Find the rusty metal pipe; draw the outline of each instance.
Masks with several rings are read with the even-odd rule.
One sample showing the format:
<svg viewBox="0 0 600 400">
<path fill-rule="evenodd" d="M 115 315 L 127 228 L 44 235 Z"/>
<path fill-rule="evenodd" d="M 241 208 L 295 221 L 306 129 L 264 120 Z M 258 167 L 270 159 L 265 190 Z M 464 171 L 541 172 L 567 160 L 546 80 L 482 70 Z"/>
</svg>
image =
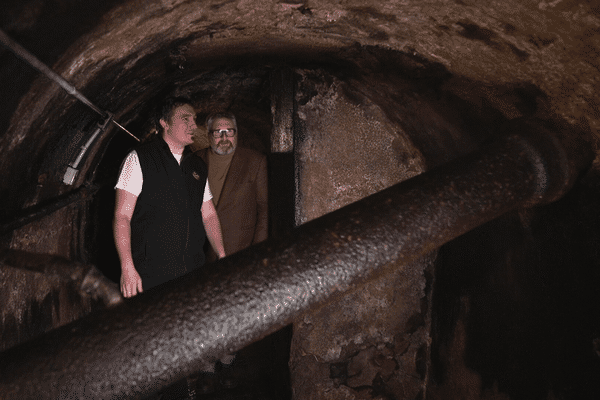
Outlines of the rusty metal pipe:
<svg viewBox="0 0 600 400">
<path fill-rule="evenodd" d="M 387 189 L 301 226 L 290 235 L 281 239 L 268 241 L 228 257 L 210 266 L 210 270 L 198 271 L 149 291 L 111 309 L 89 316 L 0 354 L 0 396 L 4 399 L 141 398 L 200 369 L 208 359 L 238 350 L 288 324 L 302 313 L 350 290 L 358 288 L 366 279 L 408 262 L 438 247 L 452 239 L 514 208 L 554 200 L 567 191 L 579 173 L 592 160 L 584 148 L 564 148 L 549 135 L 531 135 L 524 137 L 513 136 L 486 150 L 455 161 Z"/>
</svg>

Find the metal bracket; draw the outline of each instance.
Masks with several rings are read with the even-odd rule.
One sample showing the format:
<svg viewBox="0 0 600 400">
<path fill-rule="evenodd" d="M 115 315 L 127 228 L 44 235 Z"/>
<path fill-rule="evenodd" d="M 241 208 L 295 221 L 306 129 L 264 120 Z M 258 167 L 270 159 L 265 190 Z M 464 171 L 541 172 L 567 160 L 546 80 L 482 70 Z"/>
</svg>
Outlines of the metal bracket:
<svg viewBox="0 0 600 400">
<path fill-rule="evenodd" d="M 63 178 L 63 183 L 72 186 L 79 172 L 78 168 L 79 164 L 84 157 L 87 151 L 98 135 L 104 131 L 108 125 L 113 119 L 113 113 L 107 112 L 108 116 L 102 123 L 98 123 L 98 125 L 94 132 L 84 145 L 82 146 L 80 151 L 77 157 L 73 163 L 69 164 Z"/>
</svg>

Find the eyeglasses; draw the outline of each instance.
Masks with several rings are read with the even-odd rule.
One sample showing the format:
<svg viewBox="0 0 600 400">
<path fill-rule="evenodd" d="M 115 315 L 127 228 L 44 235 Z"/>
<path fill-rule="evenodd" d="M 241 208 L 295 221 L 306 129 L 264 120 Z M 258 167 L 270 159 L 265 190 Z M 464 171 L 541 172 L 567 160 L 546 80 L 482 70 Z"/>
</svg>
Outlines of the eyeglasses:
<svg viewBox="0 0 600 400">
<path fill-rule="evenodd" d="M 212 130 L 211 133 L 213 137 L 213 138 L 217 139 L 223 137 L 223 135 L 226 135 L 227 137 L 231 137 L 235 136 L 236 132 L 236 130 L 234 129 L 221 129 L 219 130 Z"/>
</svg>

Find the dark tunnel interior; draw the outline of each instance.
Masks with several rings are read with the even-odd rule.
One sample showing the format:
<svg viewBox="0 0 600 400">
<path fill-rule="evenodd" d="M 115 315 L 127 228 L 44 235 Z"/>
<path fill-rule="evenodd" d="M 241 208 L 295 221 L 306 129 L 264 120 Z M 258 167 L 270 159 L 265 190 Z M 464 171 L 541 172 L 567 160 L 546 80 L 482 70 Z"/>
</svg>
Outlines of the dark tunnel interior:
<svg viewBox="0 0 600 400">
<path fill-rule="evenodd" d="M 319 219 L 384 190 L 427 173 L 440 173 L 493 147 L 511 134 L 525 134 L 526 126 L 534 126 L 555 147 L 566 150 L 553 160 L 527 154 L 538 169 L 561 167 L 556 179 L 569 187 L 551 202 L 525 201 L 435 247 L 427 240 L 418 256 L 388 260 L 371 275 L 364 274 L 350 284 L 337 283 L 329 298 L 296 314 L 291 322 L 238 350 L 244 375 L 235 390 L 221 389 L 210 398 L 247 399 L 592 400 L 600 397 L 600 170 L 598 161 L 600 12 L 591 2 L 444 2 L 372 2 L 291 0 L 157 1 L 114 0 L 91 4 L 75 0 L 8 1 L 0 7 L 0 29 L 46 64 L 141 141 L 155 134 L 154 109 L 168 95 L 185 95 L 193 101 L 199 127 L 192 149 L 209 146 L 203 122 L 213 112 L 232 111 L 238 119 L 240 145 L 267 155 L 269 188 L 269 240 L 230 260 L 268 260 L 305 225 L 320 227 L 342 241 L 369 240 L 351 232 L 337 232 Z M 119 298 L 115 306 L 99 293 L 119 283 L 120 267 L 112 232 L 116 181 L 122 160 L 139 142 L 111 123 L 87 149 L 72 186 L 63 182 L 65 173 L 103 118 L 5 47 L 0 47 L 0 148 L 4 155 L 0 163 L 0 352 L 0 398 L 70 398 L 63 386 L 70 365 L 50 366 L 48 394 L 25 388 L 29 378 L 8 374 L 13 370 L 45 371 L 33 358 L 16 362 L 18 352 L 33 354 L 52 335 L 65 334 L 138 303 Z M 172 368 L 168 363 L 155 379 L 132 370 L 125 398 L 177 398 L 184 374 L 200 364 L 192 360 Z M 105 379 L 102 372 L 70 387 L 73 398 L 118 398 L 108 382 L 86 392 L 85 385 Z M 462 205 L 473 195 L 487 196 L 474 185 L 454 207 L 467 215 L 477 212 Z M 83 289 L 92 266 L 101 273 L 94 290 Z M 399 243 L 430 228 L 424 225 L 415 231 L 390 233 Z M 459 230 L 463 221 L 446 214 L 435 222 Z M 274 144 L 287 136 L 293 139 L 292 149 L 278 150 Z M 159 289 L 146 298 L 173 299 L 168 289 Z M 180 323 L 189 325 L 206 310 L 196 309 Z M 322 253 L 338 254 L 324 243 L 305 264 Z M 503 177 L 489 176 L 501 187 L 509 187 Z M 360 216 L 378 218 L 379 206 Z M 361 255 L 352 255 L 350 264 L 362 264 Z M 222 285 L 240 283 L 228 276 Z M 264 282 L 267 290 L 277 291 L 273 283 Z M 207 282 L 213 277 L 208 263 Z"/>
</svg>

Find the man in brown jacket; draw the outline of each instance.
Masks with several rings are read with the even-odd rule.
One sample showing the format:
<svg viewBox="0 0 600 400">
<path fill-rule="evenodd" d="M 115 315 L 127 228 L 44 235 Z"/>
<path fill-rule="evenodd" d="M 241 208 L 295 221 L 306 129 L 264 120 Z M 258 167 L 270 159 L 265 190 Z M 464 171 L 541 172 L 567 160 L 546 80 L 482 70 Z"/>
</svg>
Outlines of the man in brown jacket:
<svg viewBox="0 0 600 400">
<path fill-rule="evenodd" d="M 256 151 L 237 147 L 238 135 L 236 118 L 232 113 L 210 114 L 206 122 L 210 147 L 196 152 L 208 165 L 208 180 L 221 226 L 225 251 L 228 256 L 266 239 L 268 234 L 268 182 L 266 156 Z M 231 367 L 236 355 L 228 355 L 221 358 L 221 383 L 227 387 L 237 385 L 233 376 Z M 214 261 L 217 257 L 213 250 L 209 248 L 206 261 Z"/>
<path fill-rule="evenodd" d="M 213 201 L 220 219 L 226 255 L 230 255 L 266 239 L 268 232 L 268 189 L 266 156 L 256 151 L 237 147 L 238 137 L 237 123 L 235 117 L 232 113 L 222 113 L 208 116 L 206 124 L 210 147 L 196 152 L 208 165 L 208 180 L 213 196 Z M 213 251 L 208 257 L 208 262 L 217 259 Z"/>
</svg>

